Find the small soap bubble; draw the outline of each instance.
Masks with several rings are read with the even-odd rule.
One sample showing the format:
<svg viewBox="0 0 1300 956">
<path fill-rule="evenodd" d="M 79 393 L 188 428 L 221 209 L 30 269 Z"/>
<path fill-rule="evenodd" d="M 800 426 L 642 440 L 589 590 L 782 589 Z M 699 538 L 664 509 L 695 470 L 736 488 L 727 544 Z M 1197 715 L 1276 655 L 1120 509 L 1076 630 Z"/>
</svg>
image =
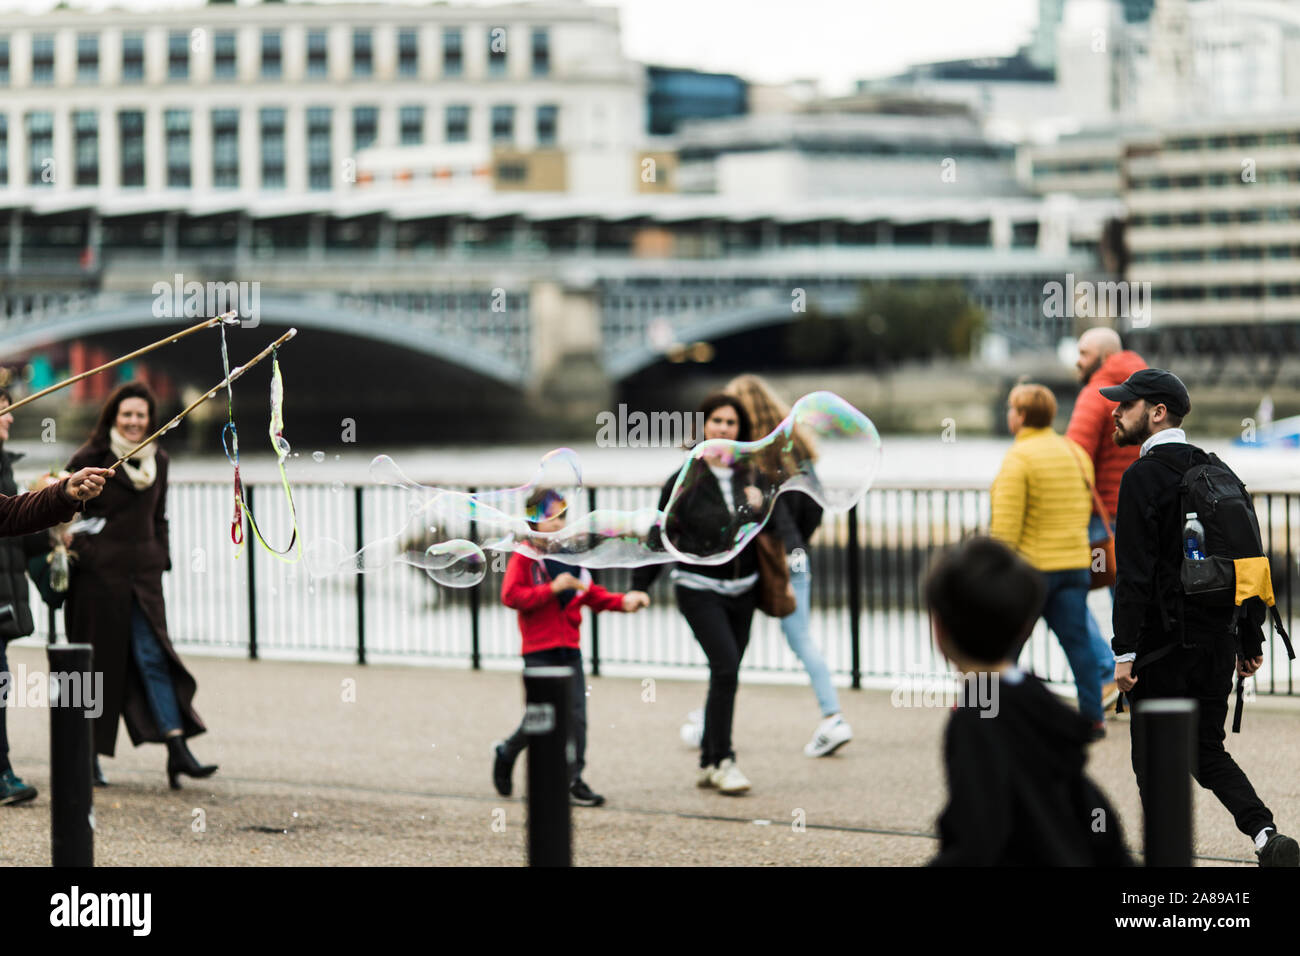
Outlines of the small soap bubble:
<svg viewBox="0 0 1300 956">
<path fill-rule="evenodd" d="M 320 463 L 325 460 L 325 452 L 318 450 L 312 453 L 312 457 L 315 462 Z"/>
</svg>

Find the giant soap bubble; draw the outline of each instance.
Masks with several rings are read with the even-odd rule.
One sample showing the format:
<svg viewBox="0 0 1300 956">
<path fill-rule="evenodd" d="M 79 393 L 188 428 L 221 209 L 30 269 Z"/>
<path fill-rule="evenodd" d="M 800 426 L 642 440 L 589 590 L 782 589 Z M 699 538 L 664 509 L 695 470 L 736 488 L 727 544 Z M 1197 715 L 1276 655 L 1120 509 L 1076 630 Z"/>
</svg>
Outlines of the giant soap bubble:
<svg viewBox="0 0 1300 956">
<path fill-rule="evenodd" d="M 516 488 L 468 493 L 421 485 L 409 479 L 389 456 L 378 456 L 372 464 L 372 478 L 411 492 L 405 527 L 354 552 L 335 541 L 320 538 L 305 549 L 312 576 L 369 572 L 401 562 L 422 569 L 442 585 L 467 588 L 480 582 L 487 571 L 487 553 L 519 553 L 535 559 L 550 557 L 588 568 L 632 567 L 677 561 L 708 565 L 729 562 L 766 526 L 781 492 L 804 491 L 830 512 L 850 509 L 871 485 L 881 462 L 881 439 L 870 419 L 834 393 L 822 391 L 803 396 L 775 431 L 751 443 L 717 439 L 701 442 L 689 454 L 660 509 L 598 510 L 575 515 L 575 497 L 581 488 L 581 472 L 575 452 L 560 448 L 544 457 L 532 480 Z M 537 522 L 564 514 L 563 528 L 541 531 Z M 723 483 L 730 490 L 731 508 L 726 506 Z"/>
</svg>

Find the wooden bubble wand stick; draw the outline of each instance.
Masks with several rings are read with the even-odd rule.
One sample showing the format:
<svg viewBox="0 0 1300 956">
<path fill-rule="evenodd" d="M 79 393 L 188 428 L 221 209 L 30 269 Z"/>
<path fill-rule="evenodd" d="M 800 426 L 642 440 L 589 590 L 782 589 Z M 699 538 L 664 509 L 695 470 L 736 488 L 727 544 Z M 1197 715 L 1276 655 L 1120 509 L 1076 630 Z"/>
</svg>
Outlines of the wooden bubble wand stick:
<svg viewBox="0 0 1300 956">
<path fill-rule="evenodd" d="M 166 345 L 171 344 L 188 335 L 221 324 L 229 324 L 238 321 L 238 313 L 232 310 L 216 317 L 205 320 L 187 329 L 169 336 L 94 368 L 47 387 L 9 406 L 6 411 L 12 412 L 44 396 L 68 386 L 100 372 L 114 367 Z"/>
<path fill-rule="evenodd" d="M 290 330 L 265 348 L 246 364 L 232 369 L 228 376 L 185 408 L 166 424 L 120 458 L 110 467 L 116 469 L 145 447 L 173 428 L 187 415 L 205 401 L 215 397 L 221 389 L 226 388 L 248 370 L 296 335 L 296 327 Z"/>
</svg>

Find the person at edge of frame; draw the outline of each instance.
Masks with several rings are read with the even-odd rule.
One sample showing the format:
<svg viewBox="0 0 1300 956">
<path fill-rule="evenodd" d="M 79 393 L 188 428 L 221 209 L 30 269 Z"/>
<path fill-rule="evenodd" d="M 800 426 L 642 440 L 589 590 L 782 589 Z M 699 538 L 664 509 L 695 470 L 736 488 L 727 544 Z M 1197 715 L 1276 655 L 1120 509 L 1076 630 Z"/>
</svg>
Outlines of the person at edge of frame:
<svg viewBox="0 0 1300 956">
<path fill-rule="evenodd" d="M 1140 446 L 1140 458 L 1124 472 L 1119 492 L 1116 532 L 1116 596 L 1113 616 L 1116 683 L 1134 704 L 1159 698 L 1194 698 L 1198 704 L 1194 778 L 1230 811 L 1239 830 L 1252 839 L 1260 866 L 1300 866 L 1300 844 L 1277 831 L 1271 811 L 1260 799 L 1246 775 L 1224 748 L 1225 726 L 1234 673 L 1250 677 L 1262 664 L 1263 629 L 1242 615 L 1234 633 L 1229 629 L 1233 609 L 1199 608 L 1191 615 L 1178 599 L 1183 550 L 1180 476 L 1209 458 L 1202 449 L 1188 443 L 1182 424 L 1192 405 L 1185 384 L 1169 370 L 1147 368 L 1133 373 L 1123 384 L 1100 389 L 1103 396 L 1118 403 L 1113 415 L 1115 442 L 1122 446 Z M 1140 793 L 1145 790 L 1145 762 L 1138 727 L 1141 717 L 1136 713 L 1131 725 L 1132 763 Z"/>
</svg>

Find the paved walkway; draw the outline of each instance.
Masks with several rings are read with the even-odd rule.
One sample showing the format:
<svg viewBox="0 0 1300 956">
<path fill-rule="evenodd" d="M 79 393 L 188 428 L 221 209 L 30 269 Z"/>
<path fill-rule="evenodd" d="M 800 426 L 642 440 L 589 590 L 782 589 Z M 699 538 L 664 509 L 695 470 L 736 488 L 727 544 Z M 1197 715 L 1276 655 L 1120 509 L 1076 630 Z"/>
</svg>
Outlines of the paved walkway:
<svg viewBox="0 0 1300 956">
<path fill-rule="evenodd" d="M 211 731 L 191 742 L 198 758 L 222 765 L 215 777 L 168 790 L 161 745 L 133 748 L 121 729 L 117 757 L 102 763 L 112 785 L 95 793 L 96 861 L 99 865 L 519 865 L 525 860 L 524 761 L 516 767 L 514 799 L 499 798 L 490 783 L 490 744 L 510 731 L 521 717 L 522 686 L 517 674 L 406 667 L 235 660 L 190 656 L 187 661 L 200 684 L 196 704 Z M 590 678 L 588 779 L 610 801 L 603 809 L 574 808 L 575 863 L 591 865 L 920 865 L 934 853 L 933 823 L 945 800 L 940 744 L 948 710 L 894 708 L 887 691 L 842 692 L 842 703 L 857 737 L 833 758 L 809 760 L 801 752 L 819 717 L 810 688 L 751 684 L 740 688 L 735 736 L 741 765 L 755 784 L 749 796 L 730 798 L 694 787 L 694 753 L 679 741 L 683 716 L 703 702 L 703 683 L 658 679 L 650 703 L 636 678 Z M 1300 833 L 1300 701 L 1261 698 L 1247 709 L 1245 732 L 1228 744 L 1285 830 Z M 42 791 L 34 803 L 0 809 L 0 865 L 49 863 L 48 711 L 16 708 L 9 715 L 12 760 L 19 774 Z M 1131 847 L 1140 848 L 1140 816 L 1129 761 L 1128 727 L 1120 721 L 1094 750 L 1089 769 L 1121 813 Z M 1213 796 L 1196 789 L 1197 850 L 1202 863 L 1253 862 L 1251 847 Z M 45 671 L 43 648 L 10 646 L 10 664 Z M 349 681 L 355 681 L 355 701 L 344 701 Z M 791 828 L 798 814 L 807 822 L 803 833 Z"/>
</svg>

